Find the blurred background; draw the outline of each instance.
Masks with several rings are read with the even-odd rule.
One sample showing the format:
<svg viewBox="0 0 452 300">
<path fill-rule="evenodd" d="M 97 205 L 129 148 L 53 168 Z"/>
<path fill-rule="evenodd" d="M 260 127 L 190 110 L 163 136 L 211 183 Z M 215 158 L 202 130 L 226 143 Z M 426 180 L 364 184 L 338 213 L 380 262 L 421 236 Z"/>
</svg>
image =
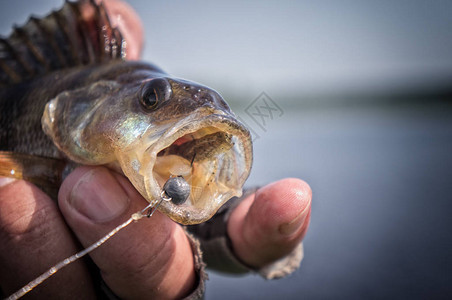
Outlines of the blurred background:
<svg viewBox="0 0 452 300">
<path fill-rule="evenodd" d="M 375 299 L 398 298 L 421 299 L 452 299 L 452 7 L 451 1 L 220 1 L 158 1 L 130 0 L 130 4 L 139 12 L 145 28 L 144 60 L 152 61 L 175 76 L 197 81 L 216 89 L 224 96 L 238 116 L 253 132 L 255 157 L 254 168 L 247 185 L 261 185 L 287 176 L 303 178 L 313 189 L 313 206 L 311 227 L 304 241 L 305 257 L 299 270 L 288 278 L 276 281 L 265 281 L 258 276 L 232 277 L 211 273 L 207 286 L 206 299 L 276 299 Z M 60 6 L 62 1 L 20 1 L 2 5 L 0 31 L 6 35 L 13 23 L 22 24 L 31 12 L 42 14 Z"/>
</svg>

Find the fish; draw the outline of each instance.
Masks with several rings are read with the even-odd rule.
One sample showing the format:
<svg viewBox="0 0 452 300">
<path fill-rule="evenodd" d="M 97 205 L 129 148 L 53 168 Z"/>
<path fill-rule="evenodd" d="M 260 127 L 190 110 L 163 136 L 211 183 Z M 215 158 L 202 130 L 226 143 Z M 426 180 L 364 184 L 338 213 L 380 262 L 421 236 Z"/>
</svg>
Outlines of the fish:
<svg viewBox="0 0 452 300">
<path fill-rule="evenodd" d="M 149 62 L 127 60 L 127 42 L 121 30 L 113 25 L 102 2 L 79 1 L 65 3 L 61 8 L 44 17 L 31 17 L 22 27 L 15 27 L 9 37 L 0 39 L 0 166 L 0 175 L 27 179 L 41 187 L 55 198 L 57 194 L 48 186 L 58 186 L 67 174 L 78 165 L 103 165 L 126 176 L 138 192 L 150 203 L 161 197 L 165 182 L 174 177 L 182 177 L 190 186 L 190 195 L 184 203 L 162 202 L 158 209 L 176 222 L 186 225 L 202 223 L 212 217 L 218 209 L 232 197 L 241 195 L 243 186 L 250 173 L 253 158 L 252 141 L 249 130 L 236 117 L 220 94 L 209 87 L 170 75 Z"/>
</svg>

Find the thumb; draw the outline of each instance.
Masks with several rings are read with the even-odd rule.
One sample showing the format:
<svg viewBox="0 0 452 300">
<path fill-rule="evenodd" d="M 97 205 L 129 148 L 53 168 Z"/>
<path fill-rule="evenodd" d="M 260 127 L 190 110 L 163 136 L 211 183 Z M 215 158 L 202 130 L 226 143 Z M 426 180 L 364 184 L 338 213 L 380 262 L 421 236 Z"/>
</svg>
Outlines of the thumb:
<svg viewBox="0 0 452 300">
<path fill-rule="evenodd" d="M 132 224 L 120 232 L 91 254 L 92 259 L 100 269 L 103 279 L 112 290 L 121 298 L 140 298 L 144 297 L 177 298 L 188 294 L 194 286 L 195 278 L 192 252 L 188 241 L 182 228 L 165 216 L 157 212 L 149 219 L 144 219 Z M 67 222 L 85 248 L 125 221 L 134 213 L 141 210 L 148 204 L 138 193 L 126 178 L 103 167 L 80 167 L 70 174 L 61 187 L 59 195 L 59 202 L 60 208 Z"/>
<path fill-rule="evenodd" d="M 287 255 L 295 249 L 306 233 L 310 221 L 311 201 L 312 193 L 310 188 L 304 181 L 293 178 L 288 178 L 268 185 L 260 189 L 254 194 L 245 199 L 232 213 L 228 223 L 228 231 L 235 252 L 241 260 L 250 266 L 259 268 L 271 263 Z"/>
</svg>

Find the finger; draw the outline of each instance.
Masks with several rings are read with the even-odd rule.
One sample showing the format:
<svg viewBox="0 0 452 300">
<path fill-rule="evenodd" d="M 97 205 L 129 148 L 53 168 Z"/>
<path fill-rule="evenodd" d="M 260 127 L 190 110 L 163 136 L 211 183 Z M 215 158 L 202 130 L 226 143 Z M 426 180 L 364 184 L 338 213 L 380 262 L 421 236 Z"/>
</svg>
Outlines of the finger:
<svg viewBox="0 0 452 300">
<path fill-rule="evenodd" d="M 304 181 L 297 179 L 284 179 L 268 185 L 260 189 L 254 194 L 245 199 L 232 213 L 228 225 L 228 233 L 232 241 L 234 251 L 242 261 L 251 266 L 257 268 L 262 267 L 290 253 L 304 237 L 310 221 L 311 201 L 312 194 L 310 188 Z"/>
<path fill-rule="evenodd" d="M 124 229 L 90 255 L 101 271 L 103 279 L 116 295 L 122 298 L 180 298 L 191 292 L 195 284 L 195 278 L 193 256 L 188 240 L 182 228 L 161 213 L 157 212 L 150 218 L 141 220 Z M 88 246 L 125 221 L 134 213 L 141 210 L 148 204 L 138 193 L 126 178 L 103 167 L 82 167 L 75 170 L 64 182 L 60 190 L 59 199 L 60 207 L 69 225 L 84 246 Z"/>
<path fill-rule="evenodd" d="M 0 177 L 0 282 L 2 291 L 6 294 L 10 295 L 47 270 L 53 265 L 76 252 L 77 247 L 55 203 L 45 194 L 33 185 L 25 181 Z M 94 292 L 89 273 L 81 260 L 69 268 L 62 270 L 32 291 L 31 296 L 38 298 L 59 298 L 71 296 L 75 299 L 87 299 L 94 298 Z"/>
</svg>

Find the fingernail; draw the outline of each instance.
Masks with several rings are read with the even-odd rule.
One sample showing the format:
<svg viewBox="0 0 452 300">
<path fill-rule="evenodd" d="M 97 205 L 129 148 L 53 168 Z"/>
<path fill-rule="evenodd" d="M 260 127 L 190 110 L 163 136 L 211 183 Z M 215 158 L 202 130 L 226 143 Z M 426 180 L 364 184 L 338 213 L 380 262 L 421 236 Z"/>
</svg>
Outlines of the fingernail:
<svg viewBox="0 0 452 300">
<path fill-rule="evenodd" d="M 70 194 L 69 204 L 73 207 L 80 213 L 95 222 L 101 223 L 109 221 L 122 214 L 127 208 L 129 203 L 129 199 L 122 187 L 114 176 L 104 168 L 96 168 L 85 173 L 75 185 Z"/>
<path fill-rule="evenodd" d="M 279 227 L 279 231 L 282 235 L 287 236 L 289 236 L 297 232 L 304 223 L 308 214 L 308 213 L 305 208 L 300 214 L 299 214 L 291 221 L 289 223 L 283 224 Z"/>
<path fill-rule="evenodd" d="M 5 186 L 15 181 L 17 180 L 15 178 L 5 177 L 0 177 L 0 187 Z"/>
</svg>

